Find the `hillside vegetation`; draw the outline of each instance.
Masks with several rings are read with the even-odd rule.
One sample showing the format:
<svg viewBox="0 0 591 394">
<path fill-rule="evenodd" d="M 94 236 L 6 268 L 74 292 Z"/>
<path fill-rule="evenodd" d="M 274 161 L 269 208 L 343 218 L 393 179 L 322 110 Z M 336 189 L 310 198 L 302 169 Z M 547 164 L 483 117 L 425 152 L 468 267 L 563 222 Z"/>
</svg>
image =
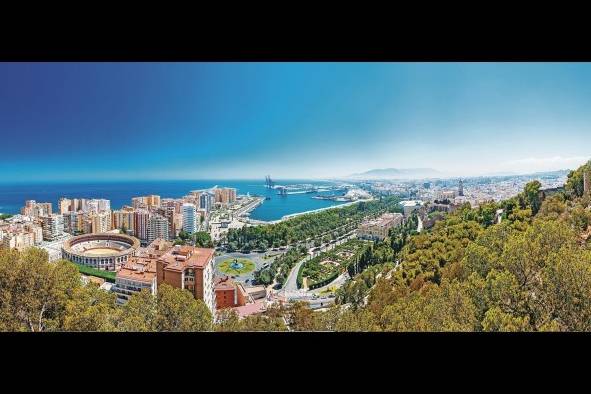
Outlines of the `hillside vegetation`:
<svg viewBox="0 0 591 394">
<path fill-rule="evenodd" d="M 564 190 L 545 197 L 537 181 L 529 182 L 518 196 L 499 203 L 490 203 L 473 210 L 468 204 L 448 215 L 429 230 L 416 234 L 413 221 L 395 230 L 382 242 L 368 243 L 347 260 L 347 268 L 353 277 L 336 294 L 337 305 L 324 312 L 314 312 L 303 302 L 271 307 L 265 314 L 239 319 L 234 311 L 222 311 L 216 323 L 202 301 L 194 300 L 189 292 L 164 285 L 159 287 L 157 297 L 145 292 L 132 296 L 128 304 L 122 307 L 115 306 L 114 295 L 100 290 L 93 284 L 83 285 L 75 265 L 64 260 L 49 264 L 46 252 L 33 247 L 23 252 L 0 250 L 0 331 L 272 331 L 276 330 L 381 331 L 591 331 L 591 199 L 583 193 L 583 171 L 591 169 L 591 162 L 569 174 Z M 338 220 L 356 219 L 369 213 L 395 209 L 395 198 L 303 216 L 294 222 L 233 232 L 232 241 L 244 245 L 263 240 L 269 244 L 287 243 L 333 230 L 343 223 Z M 259 282 L 270 283 L 275 279 L 281 283 L 302 254 L 303 248 L 294 248 L 256 275 Z M 497 224 L 494 219 L 497 209 L 503 209 L 502 222 Z"/>
</svg>

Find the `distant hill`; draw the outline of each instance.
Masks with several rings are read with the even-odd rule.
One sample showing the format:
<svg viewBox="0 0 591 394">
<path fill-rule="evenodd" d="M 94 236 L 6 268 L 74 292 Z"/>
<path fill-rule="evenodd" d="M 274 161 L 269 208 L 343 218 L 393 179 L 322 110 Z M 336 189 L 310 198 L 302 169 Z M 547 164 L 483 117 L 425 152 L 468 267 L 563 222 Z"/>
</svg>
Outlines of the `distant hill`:
<svg viewBox="0 0 591 394">
<path fill-rule="evenodd" d="M 406 169 L 387 168 L 383 169 L 374 169 L 364 172 L 350 175 L 349 178 L 364 179 L 413 179 L 428 178 L 441 177 L 442 173 L 436 170 L 429 168 L 414 168 Z"/>
</svg>

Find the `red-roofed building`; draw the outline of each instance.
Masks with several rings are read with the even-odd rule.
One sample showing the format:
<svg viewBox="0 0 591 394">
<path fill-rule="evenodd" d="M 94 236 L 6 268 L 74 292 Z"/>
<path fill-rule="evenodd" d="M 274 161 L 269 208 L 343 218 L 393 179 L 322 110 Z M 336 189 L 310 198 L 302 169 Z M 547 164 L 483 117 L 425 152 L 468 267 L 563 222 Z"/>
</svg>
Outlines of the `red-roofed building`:
<svg viewBox="0 0 591 394">
<path fill-rule="evenodd" d="M 217 309 L 228 308 L 247 305 L 246 304 L 253 301 L 246 291 L 241 283 L 237 283 L 227 276 L 216 279 L 215 284 L 216 305 Z"/>
<path fill-rule="evenodd" d="M 251 303 L 241 306 L 233 308 L 237 313 L 239 317 L 242 318 L 246 317 L 246 316 L 258 314 L 264 312 L 266 309 L 266 305 L 265 300 L 258 300 L 255 302 Z"/>
<path fill-rule="evenodd" d="M 215 314 L 215 301 L 214 280 L 213 273 L 214 249 L 176 245 L 157 260 L 157 284 L 159 286 L 165 283 L 177 288 L 185 289 L 190 291 L 196 299 L 202 299 L 211 311 Z"/>
</svg>

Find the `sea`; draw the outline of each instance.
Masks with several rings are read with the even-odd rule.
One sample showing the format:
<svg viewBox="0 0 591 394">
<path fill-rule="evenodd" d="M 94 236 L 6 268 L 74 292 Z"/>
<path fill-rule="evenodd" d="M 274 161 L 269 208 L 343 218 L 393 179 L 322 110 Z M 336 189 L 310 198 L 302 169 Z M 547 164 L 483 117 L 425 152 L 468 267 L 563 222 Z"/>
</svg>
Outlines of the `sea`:
<svg viewBox="0 0 591 394">
<path fill-rule="evenodd" d="M 163 198 L 179 198 L 194 190 L 208 189 L 215 186 L 237 188 L 237 194 L 246 195 L 246 194 L 270 197 L 251 212 L 250 217 L 257 220 L 270 221 L 281 219 L 282 216 L 344 204 L 338 201 L 314 199 L 314 195 L 333 195 L 332 191 L 312 193 L 290 194 L 286 196 L 279 196 L 277 190 L 266 188 L 264 180 L 221 180 L 153 181 L 62 183 L 36 183 L 0 184 L 0 213 L 17 214 L 24 205 L 25 200 L 35 200 L 39 202 L 51 202 L 55 212 L 59 198 L 104 198 L 110 200 L 112 209 L 118 209 L 125 205 L 131 205 L 131 197 L 153 194 L 159 195 Z M 318 187 L 335 185 L 331 181 L 303 180 L 277 180 L 277 185 L 309 184 Z"/>
</svg>

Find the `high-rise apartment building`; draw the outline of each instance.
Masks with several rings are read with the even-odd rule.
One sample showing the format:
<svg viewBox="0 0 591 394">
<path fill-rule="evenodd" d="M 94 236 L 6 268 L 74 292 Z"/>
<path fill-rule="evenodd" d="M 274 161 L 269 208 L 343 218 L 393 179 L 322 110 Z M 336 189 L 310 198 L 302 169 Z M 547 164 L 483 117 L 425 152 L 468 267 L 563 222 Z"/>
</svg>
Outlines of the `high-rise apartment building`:
<svg viewBox="0 0 591 394">
<path fill-rule="evenodd" d="M 67 198 L 60 198 L 58 205 L 59 213 L 61 214 L 65 214 L 71 211 L 72 211 L 72 200 L 71 200 Z"/>
<path fill-rule="evenodd" d="M 236 189 L 234 188 L 216 188 L 214 190 L 215 202 L 217 203 L 221 203 L 222 205 L 226 205 L 232 203 L 236 201 Z"/>
<path fill-rule="evenodd" d="M 59 237 L 63 235 L 64 224 L 63 221 L 63 216 L 58 214 L 51 214 L 53 215 L 43 216 L 42 219 L 42 228 L 43 236 L 44 240 L 54 240 Z"/>
<path fill-rule="evenodd" d="M 200 197 L 203 193 L 206 193 L 203 191 L 192 191 L 188 194 L 197 201 L 199 201 Z"/>
<path fill-rule="evenodd" d="M 21 210 L 21 215 L 37 218 L 44 216 L 48 216 L 52 214 L 52 203 L 38 203 L 34 200 L 27 200 L 24 207 Z"/>
<path fill-rule="evenodd" d="M 148 234 L 147 241 L 150 243 L 156 239 L 162 239 L 166 240 L 170 239 L 169 232 L 169 222 L 167 218 L 159 214 L 155 214 L 150 217 L 149 222 Z"/>
<path fill-rule="evenodd" d="M 91 221 L 91 233 L 102 233 L 107 232 L 111 230 L 111 222 L 112 224 L 111 215 L 111 211 L 101 211 L 97 213 L 93 212 L 88 215 Z"/>
<path fill-rule="evenodd" d="M 179 234 L 183 227 L 183 217 L 182 213 L 174 213 L 172 217 L 172 227 L 171 238 L 176 238 Z"/>
<path fill-rule="evenodd" d="M 150 212 L 145 209 L 137 209 L 134 214 L 134 220 L 135 236 L 143 241 L 147 241 L 148 237 L 149 222 L 150 216 Z"/>
<path fill-rule="evenodd" d="M 110 211 L 110 201 L 105 199 L 93 199 L 91 200 L 87 200 L 86 203 L 86 207 L 85 211 L 88 211 L 98 213 L 108 211 Z"/>
<path fill-rule="evenodd" d="M 464 196 L 463 182 L 461 178 L 459 181 L 458 192 L 458 196 Z"/>
<path fill-rule="evenodd" d="M 130 207 L 125 207 L 120 210 L 116 210 L 112 212 L 112 229 L 119 229 L 124 228 L 128 234 L 135 234 L 135 222 L 134 218 L 135 216 L 134 209 Z"/>
<path fill-rule="evenodd" d="M 199 197 L 199 207 L 207 212 L 210 212 L 213 205 L 214 205 L 215 199 L 210 193 L 204 192 Z"/>
<path fill-rule="evenodd" d="M 68 233 L 73 234 L 78 232 L 78 212 L 72 211 L 67 211 L 62 213 L 64 225 L 64 231 Z M 62 211 L 61 206 L 60 204 L 60 212 Z M 61 201 L 60 199 L 60 203 L 61 205 Z"/>
<path fill-rule="evenodd" d="M 197 214 L 195 205 L 190 203 L 186 203 L 182 205 L 183 230 L 188 233 L 195 233 L 197 228 Z"/>
<path fill-rule="evenodd" d="M 151 195 L 147 196 L 132 197 L 132 204 L 133 208 L 138 209 L 148 209 L 154 207 L 160 207 L 161 203 L 161 199 L 159 195 Z"/>
<path fill-rule="evenodd" d="M 76 198 L 71 200 L 71 210 L 76 212 L 81 210 L 85 210 L 86 208 L 86 199 L 76 199 Z"/>
<path fill-rule="evenodd" d="M 199 248 L 176 245 L 157 260 L 157 284 L 160 286 L 165 283 L 177 288 L 185 289 L 191 292 L 196 299 L 202 299 L 214 315 L 216 309 L 214 275 L 213 267 L 214 255 L 214 249 Z"/>
</svg>

